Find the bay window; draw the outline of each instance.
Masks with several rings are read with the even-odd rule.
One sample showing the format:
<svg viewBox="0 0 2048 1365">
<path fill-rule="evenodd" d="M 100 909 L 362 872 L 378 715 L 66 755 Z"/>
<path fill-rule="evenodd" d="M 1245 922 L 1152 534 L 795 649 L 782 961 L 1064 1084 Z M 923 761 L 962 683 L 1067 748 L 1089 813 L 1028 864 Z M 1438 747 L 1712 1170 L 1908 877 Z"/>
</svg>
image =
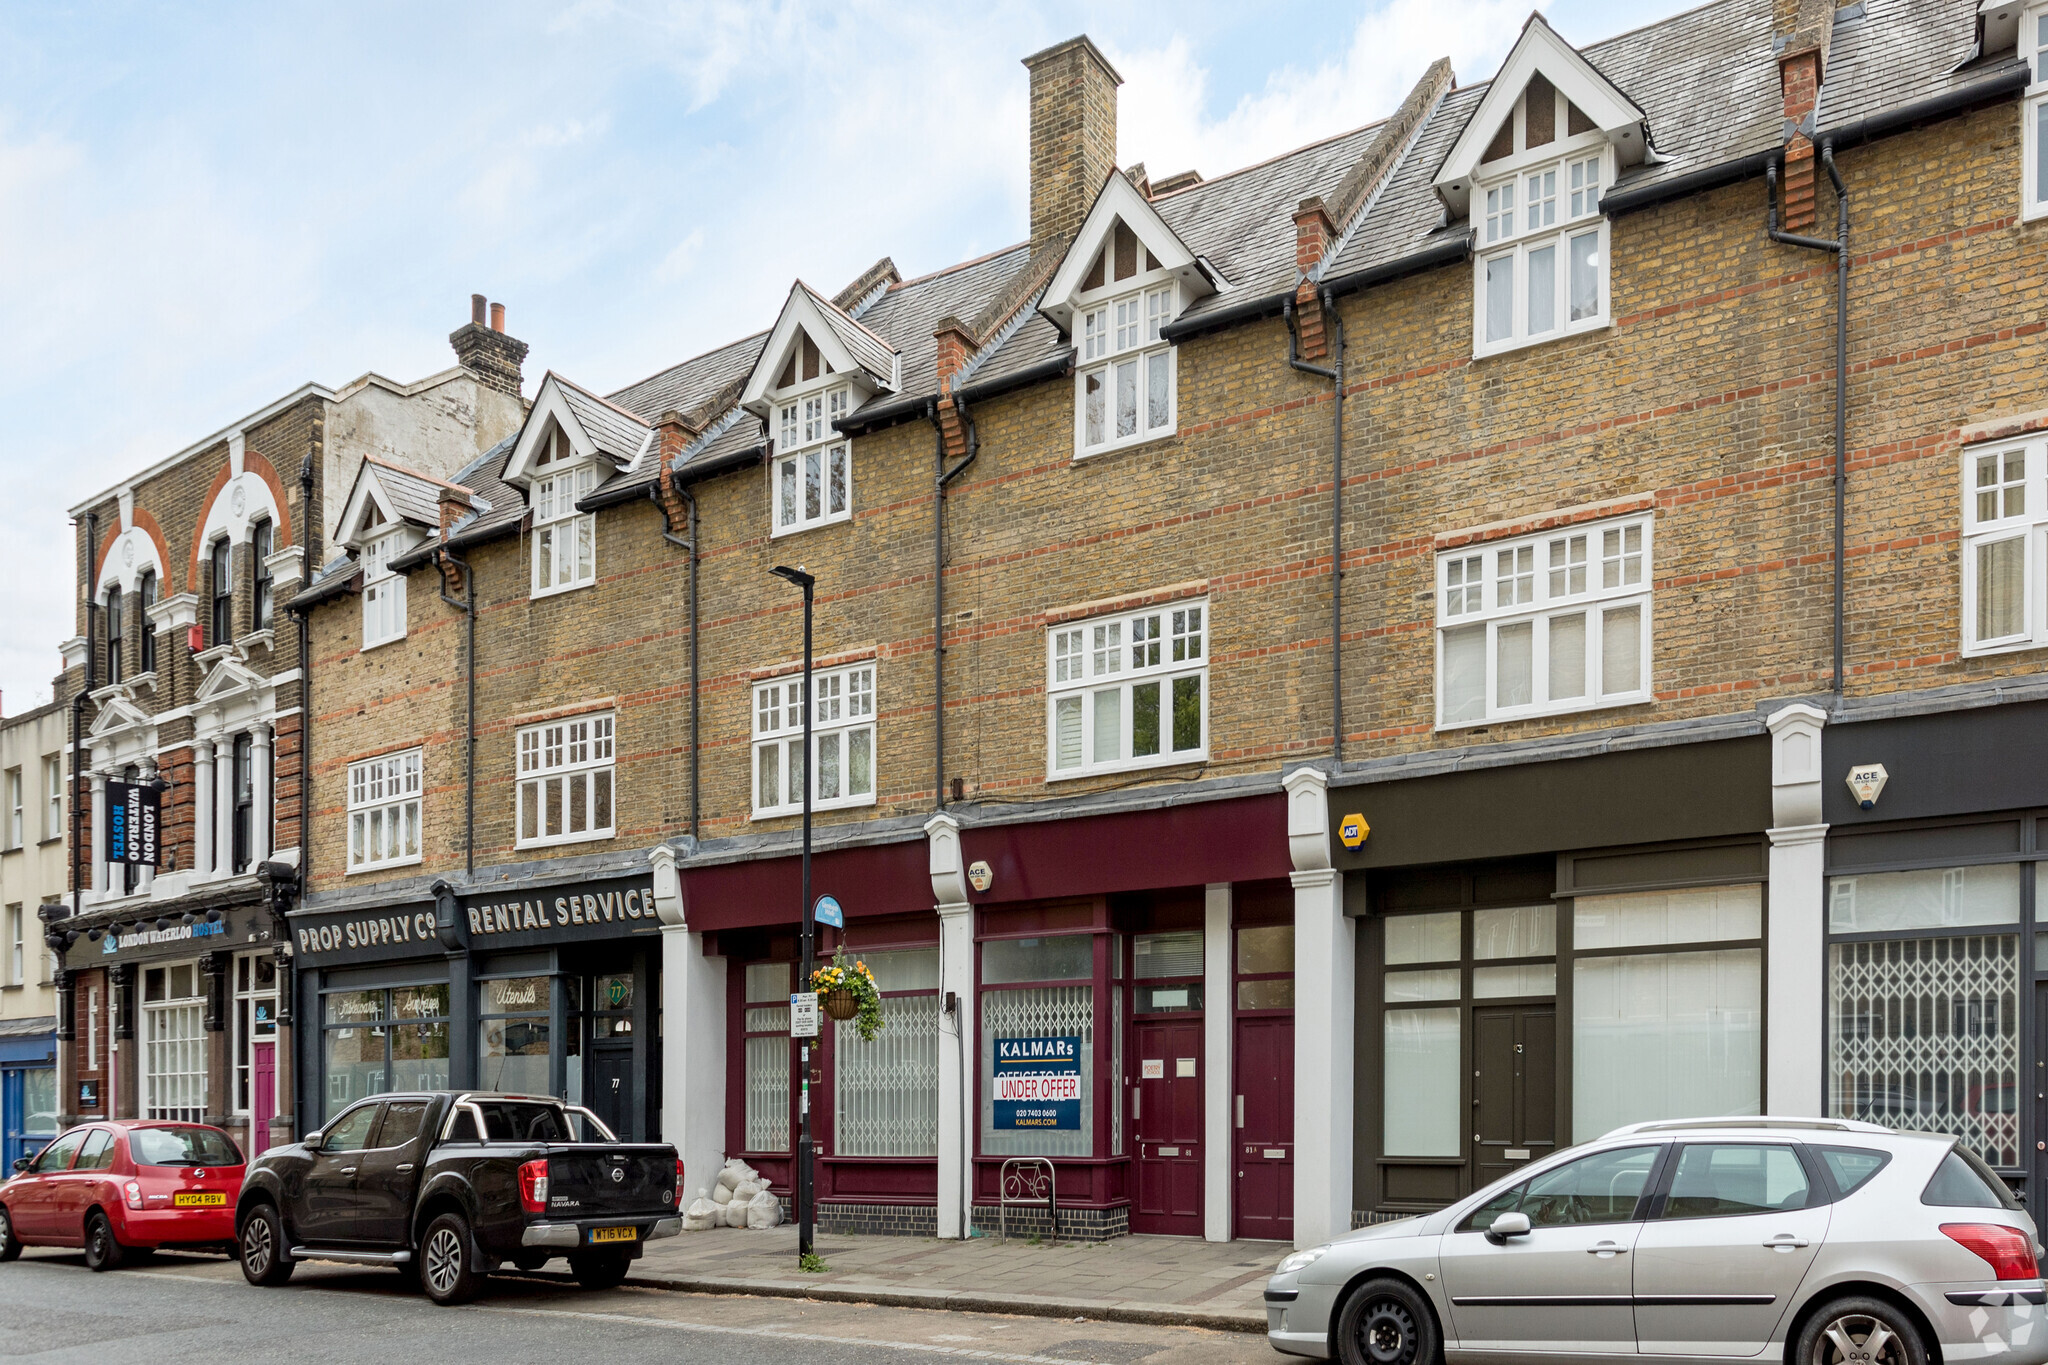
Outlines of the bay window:
<svg viewBox="0 0 2048 1365">
<path fill-rule="evenodd" d="M 1094 301 L 1084 295 L 1078 307 L 1076 456 L 1092 454 L 1172 434 L 1176 424 L 1177 350 L 1160 334 L 1177 312 L 1176 286 L 1169 280 Z"/>
<path fill-rule="evenodd" d="M 404 638 L 407 632 L 406 579 L 390 567 L 391 560 L 403 549 L 402 533 L 394 532 L 370 541 L 364 545 L 361 556 L 363 573 L 362 606 L 363 617 L 362 648 L 369 649 L 377 645 Z"/>
<path fill-rule="evenodd" d="M 1438 726 L 1444 728 L 1648 701 L 1653 524 L 1648 516 L 1444 551 L 1438 554 Z"/>
<path fill-rule="evenodd" d="M 850 441 L 833 424 L 850 411 L 850 389 L 844 384 L 777 402 L 776 455 L 773 487 L 774 507 L 772 534 L 779 535 L 849 518 L 851 501 Z"/>
<path fill-rule="evenodd" d="M 348 773 L 348 800 L 349 818 L 348 869 L 350 873 L 420 861 L 422 750 L 416 748 L 351 764 Z"/>
<path fill-rule="evenodd" d="M 517 734 L 517 846 L 525 848 L 611 837 L 614 820 L 614 715 L 607 713 L 583 716 L 526 727 Z"/>
<path fill-rule="evenodd" d="M 875 798 L 876 716 L 875 663 L 866 663 L 812 672 L 818 701 L 812 723 L 812 764 L 806 765 L 804 749 L 803 682 L 800 673 L 755 685 L 753 703 L 753 819 L 767 818 L 801 812 L 807 765 L 815 774 L 812 793 L 813 810 L 873 804 Z"/>
<path fill-rule="evenodd" d="M 1600 212 L 1601 187 L 1609 178 L 1606 148 L 1581 145 L 1568 155 L 1525 167 L 1505 177 L 1474 187 L 1472 218 L 1477 239 L 1474 343 L 1476 355 L 1490 354 L 1606 325 L 1608 319 L 1607 222 Z"/>
<path fill-rule="evenodd" d="M 1048 633 L 1048 776 L 1054 779 L 1207 760 L 1208 602 L 1198 600 L 1053 628 Z"/>
<path fill-rule="evenodd" d="M 1993 446 L 1974 447 L 1964 451 L 1962 473 L 1963 654 L 1983 654 L 2035 647 L 2048 642 L 2048 597 L 2040 581 L 2048 556 L 2043 539 L 2048 536 L 2048 440 L 2036 439 Z"/>
</svg>

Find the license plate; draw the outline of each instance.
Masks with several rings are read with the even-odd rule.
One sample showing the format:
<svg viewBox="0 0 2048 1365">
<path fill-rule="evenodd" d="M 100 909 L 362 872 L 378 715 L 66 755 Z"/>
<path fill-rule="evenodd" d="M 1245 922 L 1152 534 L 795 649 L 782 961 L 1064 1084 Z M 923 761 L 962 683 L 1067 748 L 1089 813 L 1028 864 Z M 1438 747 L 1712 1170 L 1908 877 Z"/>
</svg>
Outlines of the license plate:
<svg viewBox="0 0 2048 1365">
<path fill-rule="evenodd" d="M 227 1202 L 225 1192 L 184 1192 L 174 1194 L 174 1207 L 223 1207 Z"/>
<path fill-rule="evenodd" d="M 636 1228 L 628 1226 L 598 1227 L 590 1230 L 589 1241 L 592 1243 L 629 1242 L 636 1240 L 637 1232 Z"/>
</svg>

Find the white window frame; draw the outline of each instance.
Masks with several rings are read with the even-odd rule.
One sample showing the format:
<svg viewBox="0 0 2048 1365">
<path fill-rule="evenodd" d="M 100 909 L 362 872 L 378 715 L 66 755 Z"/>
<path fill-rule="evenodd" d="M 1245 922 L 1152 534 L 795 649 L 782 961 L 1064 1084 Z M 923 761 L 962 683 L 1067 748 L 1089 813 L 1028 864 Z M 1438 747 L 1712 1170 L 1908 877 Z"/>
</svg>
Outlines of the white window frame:
<svg viewBox="0 0 2048 1365">
<path fill-rule="evenodd" d="M 406 549 L 404 531 L 393 528 L 365 542 L 361 552 L 361 563 L 364 579 L 362 591 L 362 651 L 407 638 L 406 577 L 390 568 L 391 561 Z"/>
<path fill-rule="evenodd" d="M 787 390 L 774 399 L 774 457 L 769 485 L 771 537 L 780 537 L 851 519 L 854 493 L 851 438 L 838 431 L 835 424 L 852 411 L 852 390 L 843 375 L 828 375 Z M 819 510 L 814 516 L 809 509 L 809 477 L 814 471 L 818 477 Z M 839 469 L 841 505 L 833 507 L 833 476 L 835 462 Z"/>
<path fill-rule="evenodd" d="M 878 785 L 877 662 L 872 659 L 838 667 L 812 670 L 818 703 L 807 770 L 812 786 L 812 810 L 819 811 L 875 805 Z M 801 672 L 785 674 L 756 684 L 752 691 L 752 763 L 750 781 L 753 819 L 777 818 L 802 812 L 802 791 L 792 782 L 791 755 L 801 752 L 803 743 L 803 680 Z M 868 747 L 868 775 L 865 791 L 852 791 L 853 753 L 862 742 Z M 775 801 L 764 803 L 764 768 L 773 767 Z M 826 787 L 827 769 L 836 765 L 836 779 L 829 792 Z"/>
<path fill-rule="evenodd" d="M 595 514 L 576 510 L 576 503 L 595 488 L 598 473 L 594 461 L 578 457 L 566 433 L 558 425 L 551 430 L 531 481 L 528 499 L 532 514 L 531 598 L 541 598 L 590 586 L 596 582 Z M 566 561 L 558 551 L 565 539 L 575 551 Z"/>
<path fill-rule="evenodd" d="M 1076 295 L 1074 333 L 1076 347 L 1074 445 L 1076 460 L 1172 436 L 1177 432 L 1177 346 L 1161 337 L 1161 329 L 1176 318 L 1183 304 L 1177 283 L 1169 271 L 1159 269 Z M 1116 431 L 1121 378 L 1127 366 L 1132 377 L 1135 406 L 1133 432 L 1121 435 Z M 1153 388 L 1163 382 L 1165 409 L 1163 423 L 1151 423 Z M 1100 439 L 1091 439 L 1091 383 L 1100 395 Z"/>
<path fill-rule="evenodd" d="M 1449 730 L 1533 717 L 1578 713 L 1653 701 L 1652 606 L 1654 571 L 1654 516 L 1646 514 L 1574 524 L 1511 539 L 1486 541 L 1437 552 L 1435 568 L 1436 729 Z M 1451 719 L 1446 707 L 1447 659 L 1452 633 L 1477 627 L 1485 628 L 1484 703 L 1482 714 Z M 1582 614 L 1585 643 L 1582 694 L 1554 700 L 1548 696 L 1551 621 Z M 1603 685 L 1605 618 L 1610 612 L 1638 607 L 1638 686 L 1607 692 Z M 1529 702 L 1510 705 L 1500 703 L 1501 630 L 1529 625 Z M 1478 560 L 1479 579 L 1471 579 L 1473 560 Z"/>
<path fill-rule="evenodd" d="M 26 827 L 24 790 L 25 784 L 24 771 L 20 766 L 7 770 L 8 796 L 8 848 L 17 849 L 24 847 Z"/>
<path fill-rule="evenodd" d="M 1176 600 L 1139 610 L 1057 624 L 1047 630 L 1046 768 L 1048 782 L 1208 761 L 1209 754 L 1210 668 L 1214 628 L 1208 598 Z M 1200 687 L 1200 730 L 1198 746 L 1174 748 L 1174 682 L 1193 677 Z M 1160 688 L 1158 752 L 1135 755 L 1135 687 L 1155 684 Z M 1098 746 L 1098 726 L 1106 709 L 1096 695 L 1118 693 L 1113 757 L 1097 757 L 1109 740 Z"/>
<path fill-rule="evenodd" d="M 1507 158 L 1488 169 L 1485 180 L 1475 180 L 1471 195 L 1470 220 L 1474 236 L 1473 343 L 1475 358 L 1504 353 L 1607 327 L 1611 318 L 1610 223 L 1599 207 L 1601 194 L 1612 187 L 1615 169 L 1613 150 L 1602 134 L 1593 130 Z M 1573 242 L 1593 233 L 1598 305 L 1587 317 L 1570 318 Z M 1552 249 L 1552 326 L 1539 333 L 1530 333 L 1529 261 L 1533 253 Z M 1505 338 L 1489 340 L 1488 266 L 1504 259 L 1512 263 L 1510 328 Z M 1530 186 L 1538 177 L 1554 176 L 1540 202 L 1553 206 L 1538 218 L 1531 202 Z M 1597 162 L 1598 185 L 1572 190 L 1572 176 L 1577 168 Z M 1512 204 L 1499 214 L 1489 212 L 1491 195 L 1509 194 Z M 1566 102 L 1559 96 L 1558 127 L 1564 127 Z"/>
<path fill-rule="evenodd" d="M 618 795 L 616 781 L 616 719 L 613 712 L 587 712 L 524 727 L 515 736 L 515 847 L 542 847 L 612 838 L 615 830 Z M 562 828 L 556 833 L 546 833 L 547 797 L 556 792 Z M 579 789 L 586 826 L 571 829 L 569 818 Z M 608 817 L 601 826 L 595 821 L 600 795 Z"/>
<path fill-rule="evenodd" d="M 7 906 L 8 961 L 10 985 L 26 985 L 28 980 L 27 969 L 28 960 L 25 927 L 26 912 L 23 902 Z"/>
<path fill-rule="evenodd" d="M 63 836 L 63 792 L 64 784 L 62 759 L 56 755 L 44 758 L 46 793 L 44 841 L 55 839 Z"/>
<path fill-rule="evenodd" d="M 1963 449 L 1960 469 L 1961 527 L 1961 653 L 1970 657 L 2008 653 L 2048 645 L 2048 594 L 2038 580 L 2048 562 L 2048 436 L 2038 434 L 2011 441 L 1980 444 Z M 1979 552 L 1983 547 L 2017 539 L 2021 545 L 2022 609 L 2020 631 L 1987 638 L 1978 634 Z M 1980 464 L 1992 461 L 1996 483 L 1980 485 Z M 2007 478 L 2008 456 L 2020 460 L 2019 478 Z M 1994 515 L 1983 516 L 1987 495 Z"/>
<path fill-rule="evenodd" d="M 347 798 L 347 875 L 422 862 L 422 838 L 423 749 L 416 747 L 349 764 Z M 379 847 L 401 850 L 375 857 L 371 851 Z M 412 851 L 404 851 L 408 832 Z"/>
<path fill-rule="evenodd" d="M 2032 78 L 2023 95 L 2022 114 L 2023 143 L 2022 192 L 2022 219 L 2032 220 L 2048 216 L 2048 184 L 2043 181 L 2043 158 L 2048 152 L 2044 147 L 2043 124 L 2048 118 L 2048 5 L 2034 4 L 2025 9 L 2020 18 L 2016 56 L 2028 63 Z"/>
</svg>

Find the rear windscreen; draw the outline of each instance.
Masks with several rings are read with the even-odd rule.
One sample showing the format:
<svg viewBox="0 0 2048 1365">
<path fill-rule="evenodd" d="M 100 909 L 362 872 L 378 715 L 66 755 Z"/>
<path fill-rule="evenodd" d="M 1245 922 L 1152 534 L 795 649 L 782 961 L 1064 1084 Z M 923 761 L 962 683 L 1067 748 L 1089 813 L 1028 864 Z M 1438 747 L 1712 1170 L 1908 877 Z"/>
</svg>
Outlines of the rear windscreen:
<svg viewBox="0 0 2048 1365">
<path fill-rule="evenodd" d="M 215 1129 L 199 1127 L 134 1128 L 129 1135 L 130 1152 L 136 1164 L 158 1166 L 230 1166 L 243 1164 L 242 1155 L 226 1135 Z"/>
<path fill-rule="evenodd" d="M 573 1141 L 564 1115 L 558 1107 L 542 1103 L 491 1101 L 477 1101 L 476 1106 L 483 1114 L 486 1139 L 496 1141 L 536 1141 L 559 1142 Z"/>
<path fill-rule="evenodd" d="M 2002 1179 L 1974 1153 L 1959 1145 L 1950 1149 L 1923 1192 L 1921 1202 L 1925 1205 L 1948 1207 L 2019 1209 L 2019 1205 Z"/>
</svg>

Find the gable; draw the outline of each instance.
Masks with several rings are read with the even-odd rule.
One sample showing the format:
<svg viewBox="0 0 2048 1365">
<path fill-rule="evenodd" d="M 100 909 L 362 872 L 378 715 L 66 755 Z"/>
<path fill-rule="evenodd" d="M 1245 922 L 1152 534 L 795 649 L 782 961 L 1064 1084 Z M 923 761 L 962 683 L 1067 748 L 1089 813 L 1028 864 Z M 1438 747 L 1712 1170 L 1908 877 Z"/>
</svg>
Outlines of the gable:
<svg viewBox="0 0 2048 1365">
<path fill-rule="evenodd" d="M 1650 155 L 1650 137 L 1644 112 L 1536 14 L 1530 17 L 1519 39 L 1445 159 L 1433 185 L 1456 217 L 1466 214 L 1473 182 L 1486 175 L 1488 167 L 1549 146 L 1561 147 L 1573 138 L 1597 132 L 1614 145 L 1620 167 L 1641 164 Z"/>
<path fill-rule="evenodd" d="M 356 546 L 368 530 L 400 521 L 401 517 L 391 497 L 378 478 L 375 465 L 365 459 L 361 464 L 334 536 L 334 544 Z"/>
<path fill-rule="evenodd" d="M 1162 269 L 1176 278 L 1191 299 L 1216 292 L 1215 285 L 1202 264 L 1123 173 L 1112 170 L 1045 290 L 1038 308 L 1064 332 L 1071 332 L 1076 301 L 1081 294 Z"/>
<path fill-rule="evenodd" d="M 741 390 L 739 405 L 764 416 L 769 409 L 769 393 L 830 375 L 845 375 L 864 398 L 878 391 L 895 391 L 901 387 L 901 355 L 877 334 L 797 280 Z"/>
<path fill-rule="evenodd" d="M 653 443 L 653 426 L 582 390 L 550 371 L 544 378 L 501 475 L 503 482 L 525 489 L 546 455 L 560 458 L 559 446 L 552 440 L 557 429 L 566 440 L 575 459 L 600 458 L 617 468 L 629 466 Z"/>
</svg>

